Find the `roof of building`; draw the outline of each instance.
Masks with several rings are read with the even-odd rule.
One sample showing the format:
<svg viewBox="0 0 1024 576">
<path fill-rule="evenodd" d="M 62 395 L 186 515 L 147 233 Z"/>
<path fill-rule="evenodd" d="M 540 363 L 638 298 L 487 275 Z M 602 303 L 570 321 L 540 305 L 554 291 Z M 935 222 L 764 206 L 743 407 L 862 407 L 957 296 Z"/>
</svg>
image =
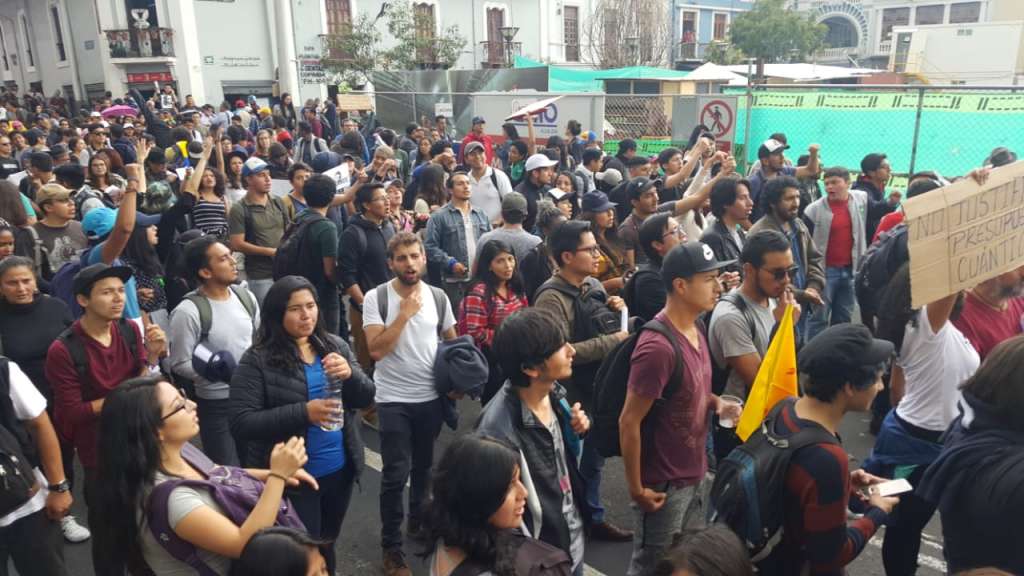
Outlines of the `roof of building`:
<svg viewBox="0 0 1024 576">
<path fill-rule="evenodd" d="M 553 66 L 521 56 L 515 56 L 515 68 L 526 68 L 548 66 L 548 91 L 553 92 L 604 92 L 603 81 L 620 79 L 627 80 L 643 80 L 678 81 L 686 78 L 689 72 L 654 67 L 640 66 L 600 70 L 570 68 Z"/>
<path fill-rule="evenodd" d="M 868 68 L 853 68 L 806 63 L 785 63 L 781 64 L 764 64 L 764 76 L 771 78 L 780 78 L 797 82 L 822 81 L 827 80 L 865 76 L 882 71 Z M 724 66 L 728 70 L 745 76 L 748 69 L 747 65 Z"/>
</svg>

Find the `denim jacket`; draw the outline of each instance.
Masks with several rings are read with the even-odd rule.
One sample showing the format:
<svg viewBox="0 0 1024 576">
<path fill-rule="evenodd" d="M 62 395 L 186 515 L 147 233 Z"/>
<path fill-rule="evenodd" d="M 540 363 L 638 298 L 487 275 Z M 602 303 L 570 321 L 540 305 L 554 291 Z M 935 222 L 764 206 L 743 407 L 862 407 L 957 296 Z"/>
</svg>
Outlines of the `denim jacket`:
<svg viewBox="0 0 1024 576">
<path fill-rule="evenodd" d="M 449 259 L 453 258 L 465 266 L 469 267 L 469 258 L 462 211 L 449 203 L 430 216 L 427 224 L 424 242 L 428 260 L 442 267 L 447 278 L 450 270 Z M 471 208 L 470 216 L 475 232 L 475 241 L 479 239 L 484 233 L 491 230 L 491 225 L 485 213 L 477 208 Z"/>
</svg>

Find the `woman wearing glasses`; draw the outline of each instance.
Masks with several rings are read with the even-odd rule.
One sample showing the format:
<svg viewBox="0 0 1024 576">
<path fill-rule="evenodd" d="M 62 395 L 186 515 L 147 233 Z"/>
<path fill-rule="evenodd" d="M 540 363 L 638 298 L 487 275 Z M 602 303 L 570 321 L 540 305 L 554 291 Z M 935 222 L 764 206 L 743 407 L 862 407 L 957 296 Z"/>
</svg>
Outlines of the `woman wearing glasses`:
<svg viewBox="0 0 1024 576">
<path fill-rule="evenodd" d="M 348 345 L 325 329 L 313 285 L 303 276 L 285 276 L 273 284 L 263 302 L 260 325 L 253 345 L 241 359 L 230 383 L 231 428 L 237 443 L 244 445 L 243 466 L 266 467 L 273 444 L 294 436 L 305 437 L 310 459 L 305 468 L 318 482 L 319 490 L 303 485 L 287 493 L 311 536 L 325 543 L 322 550 L 332 575 L 335 569 L 334 541 L 339 534 L 355 482 L 364 466 L 364 450 L 355 410 L 371 406 L 375 392 L 375 385 L 362 371 Z M 335 388 L 340 385 L 340 398 Z"/>
<path fill-rule="evenodd" d="M 172 555 L 154 536 L 146 521 L 154 508 L 166 508 L 167 521 L 175 536 L 196 549 L 198 560 L 216 574 L 226 576 L 229 572 L 231 560 L 239 557 L 247 542 L 258 530 L 276 524 L 285 486 L 303 483 L 315 487 L 317 482 L 301 468 L 308 461 L 303 438 L 293 437 L 272 447 L 269 469 L 244 471 L 265 484 L 259 499 L 240 525 L 230 519 L 210 490 L 191 484 L 177 486 L 170 491 L 164 504 L 153 502 L 149 496 L 156 486 L 169 481 L 204 481 L 207 458 L 188 442 L 198 435 L 199 425 L 195 403 L 158 375 L 126 380 L 105 399 L 100 416 L 99 456 L 103 479 L 99 484 L 107 521 L 99 529 L 108 530 L 111 541 L 120 544 L 109 553 L 116 555 L 136 572 L 143 561 L 157 576 L 195 574 L 196 569 Z M 230 484 L 226 483 L 216 490 L 223 493 Z"/>
</svg>

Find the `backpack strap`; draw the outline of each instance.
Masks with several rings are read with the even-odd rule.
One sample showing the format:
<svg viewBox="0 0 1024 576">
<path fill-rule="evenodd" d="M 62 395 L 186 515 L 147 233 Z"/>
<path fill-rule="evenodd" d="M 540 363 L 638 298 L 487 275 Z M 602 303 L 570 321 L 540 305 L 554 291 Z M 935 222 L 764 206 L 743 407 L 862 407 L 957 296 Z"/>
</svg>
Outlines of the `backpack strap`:
<svg viewBox="0 0 1024 576">
<path fill-rule="evenodd" d="M 212 324 L 212 309 L 207 297 L 197 292 L 191 292 L 183 298 L 193 304 L 197 309 L 199 315 L 200 327 L 200 336 L 198 342 L 202 342 L 207 340 Z"/>
<path fill-rule="evenodd" d="M 88 355 L 83 341 L 74 331 L 72 327 L 68 327 L 56 338 L 64 344 L 73 363 L 78 376 L 80 385 L 84 388 L 89 371 L 89 364 Z M 133 359 L 137 358 L 138 352 L 138 335 L 132 321 L 120 317 L 116 323 L 121 337 L 128 347 Z"/>
<path fill-rule="evenodd" d="M 386 322 L 388 311 L 388 298 L 387 289 L 388 281 L 377 286 L 375 289 L 377 299 L 378 309 L 382 324 L 386 324 Z"/>
<path fill-rule="evenodd" d="M 247 313 L 249 314 L 251 320 L 255 321 L 256 317 L 256 306 L 251 294 L 250 294 L 248 290 L 239 285 L 233 284 L 229 286 L 230 288 L 240 300 Z"/>
<path fill-rule="evenodd" d="M 738 309 L 738 310 L 747 322 L 751 337 L 752 343 L 756 335 L 756 327 L 754 319 L 748 313 L 748 306 L 745 299 L 738 292 L 734 291 L 721 296 L 720 299 L 728 302 Z"/>
<path fill-rule="evenodd" d="M 795 404 L 798 398 L 788 398 L 778 401 L 762 423 L 762 432 L 772 445 L 793 452 L 808 446 L 818 444 L 839 444 L 838 438 L 820 426 L 803 427 L 798 431 L 786 437 L 782 437 L 774 432 L 774 423 L 780 416 L 783 410 Z"/>
<path fill-rule="evenodd" d="M 662 392 L 661 399 L 666 400 L 670 399 L 676 393 L 680 387 L 682 382 L 684 363 L 682 352 L 678 342 L 671 328 L 667 326 L 659 320 L 653 319 L 643 324 L 642 330 L 651 330 L 658 333 L 670 343 L 673 349 L 675 362 L 671 378 L 665 387 Z"/>
<path fill-rule="evenodd" d="M 442 289 L 428 284 L 434 300 L 438 318 L 437 327 L 436 331 L 439 340 L 443 340 L 443 327 L 445 316 L 447 296 Z"/>
</svg>

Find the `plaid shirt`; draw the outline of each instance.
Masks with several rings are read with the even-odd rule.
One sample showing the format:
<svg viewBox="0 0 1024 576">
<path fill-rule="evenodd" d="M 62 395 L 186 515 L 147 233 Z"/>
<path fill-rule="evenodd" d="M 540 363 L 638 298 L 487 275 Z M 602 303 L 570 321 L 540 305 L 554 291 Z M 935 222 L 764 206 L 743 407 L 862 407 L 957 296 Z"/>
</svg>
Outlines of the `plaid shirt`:
<svg viewBox="0 0 1024 576">
<path fill-rule="evenodd" d="M 487 302 L 486 293 L 486 285 L 482 282 L 478 282 L 464 297 L 459 308 L 457 328 L 459 335 L 471 335 L 479 348 L 486 348 L 490 347 L 496 330 L 503 320 L 516 311 L 527 307 L 528 303 L 525 295 L 517 294 L 509 290 L 508 297 L 504 298 L 496 293 Z"/>
</svg>

